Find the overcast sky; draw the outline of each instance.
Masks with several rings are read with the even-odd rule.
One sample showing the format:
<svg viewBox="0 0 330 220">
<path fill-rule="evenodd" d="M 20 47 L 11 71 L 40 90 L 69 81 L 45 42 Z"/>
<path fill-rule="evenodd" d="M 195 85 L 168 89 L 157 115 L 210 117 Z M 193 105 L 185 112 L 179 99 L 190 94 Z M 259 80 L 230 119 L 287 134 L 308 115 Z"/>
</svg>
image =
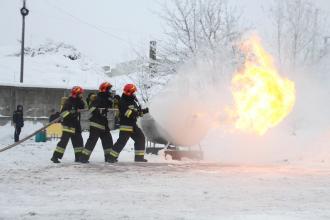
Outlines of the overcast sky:
<svg viewBox="0 0 330 220">
<path fill-rule="evenodd" d="M 45 42 L 46 39 L 50 39 L 71 44 L 100 64 L 114 64 L 132 58 L 134 55 L 131 48 L 141 48 L 144 44 L 147 50 L 148 42 L 151 40 L 161 38 L 163 30 L 162 23 L 155 12 L 160 10 L 159 5 L 156 0 L 27 0 L 28 7 L 30 12 L 26 20 L 27 25 L 26 30 L 26 46 L 32 46 Z M 0 25 L 1 29 L 0 40 L 0 46 L 19 46 L 17 42 L 20 38 L 21 34 L 21 17 L 19 13 L 19 9 L 23 0 L 0 0 Z M 265 11 L 268 7 L 270 0 L 229 0 L 244 9 L 244 20 L 255 27 L 261 32 L 269 25 L 265 16 Z M 330 0 L 313 0 L 318 4 L 327 12 L 330 13 Z"/>
</svg>

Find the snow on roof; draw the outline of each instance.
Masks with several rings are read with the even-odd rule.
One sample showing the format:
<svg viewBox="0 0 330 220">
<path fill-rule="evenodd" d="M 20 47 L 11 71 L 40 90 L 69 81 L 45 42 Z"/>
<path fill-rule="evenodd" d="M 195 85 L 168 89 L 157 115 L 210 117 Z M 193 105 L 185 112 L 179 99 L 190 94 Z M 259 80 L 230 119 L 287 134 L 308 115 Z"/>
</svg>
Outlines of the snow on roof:
<svg viewBox="0 0 330 220">
<path fill-rule="evenodd" d="M 43 88 L 60 89 L 70 89 L 74 86 L 58 85 L 49 85 L 49 86 L 45 84 L 37 83 L 27 83 L 9 82 L 1 82 L 0 80 L 0 87 L 3 86 L 13 87 L 30 88 Z M 95 90 L 98 88 L 92 87 L 84 87 L 84 89 L 89 90 Z"/>
<path fill-rule="evenodd" d="M 0 68 L 0 85 L 8 86 L 23 87 L 57 88 L 70 88 L 77 85 L 92 89 L 98 88 L 99 84 L 104 81 L 109 81 L 110 79 L 105 73 L 101 66 L 95 63 L 86 56 L 80 53 L 77 49 L 70 45 L 62 43 L 55 43 L 51 41 L 33 48 L 25 48 L 24 82 L 24 84 L 19 83 L 20 75 L 20 56 L 16 46 L 9 47 L 11 46 L 0 47 L 0 57 L 1 61 Z"/>
</svg>

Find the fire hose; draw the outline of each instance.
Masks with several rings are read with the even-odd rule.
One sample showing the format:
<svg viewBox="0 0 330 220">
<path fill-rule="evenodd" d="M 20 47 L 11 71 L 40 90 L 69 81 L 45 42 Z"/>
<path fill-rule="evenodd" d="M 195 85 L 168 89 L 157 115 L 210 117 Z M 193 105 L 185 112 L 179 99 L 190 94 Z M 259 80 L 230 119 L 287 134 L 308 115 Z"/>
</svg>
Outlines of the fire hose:
<svg viewBox="0 0 330 220">
<path fill-rule="evenodd" d="M 62 116 L 60 116 L 44 126 L 27 136 L 21 140 L 10 145 L 6 147 L 0 149 L 0 153 L 10 149 L 19 145 L 35 135 L 41 131 L 45 130 L 47 128 L 53 124 L 57 123 L 58 122 L 62 119 Z M 85 112 L 89 110 L 90 109 L 81 109 L 77 112 Z M 119 109 L 109 109 L 108 110 L 116 111 Z M 97 109 L 103 110 L 106 108 L 99 108 Z"/>
</svg>

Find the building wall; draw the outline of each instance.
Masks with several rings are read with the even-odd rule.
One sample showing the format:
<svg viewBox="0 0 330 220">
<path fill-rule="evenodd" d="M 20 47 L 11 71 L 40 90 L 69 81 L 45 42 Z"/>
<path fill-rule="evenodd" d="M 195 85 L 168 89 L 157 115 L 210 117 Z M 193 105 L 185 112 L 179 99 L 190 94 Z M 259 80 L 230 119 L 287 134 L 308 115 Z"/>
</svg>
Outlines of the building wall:
<svg viewBox="0 0 330 220">
<path fill-rule="evenodd" d="M 0 115 L 5 116 L 11 116 L 17 105 L 19 104 L 23 105 L 24 109 L 24 116 L 38 117 L 49 116 L 49 112 L 53 108 L 57 110 L 60 108 L 60 100 L 62 96 L 68 95 L 70 91 L 66 89 L 42 88 L 21 87 L 5 86 L 0 86 Z"/>
</svg>

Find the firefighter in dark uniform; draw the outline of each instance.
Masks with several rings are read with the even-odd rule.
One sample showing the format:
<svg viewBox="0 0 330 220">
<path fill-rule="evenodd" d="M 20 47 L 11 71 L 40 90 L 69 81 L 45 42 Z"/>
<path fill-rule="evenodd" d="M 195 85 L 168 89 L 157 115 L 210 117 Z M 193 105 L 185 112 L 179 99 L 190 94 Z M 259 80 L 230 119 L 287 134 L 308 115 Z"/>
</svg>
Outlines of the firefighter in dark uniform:
<svg viewBox="0 0 330 220">
<path fill-rule="evenodd" d="M 83 140 L 81 132 L 80 115 L 80 110 L 85 109 L 85 103 L 82 99 L 82 95 L 84 91 L 82 87 L 76 86 L 71 89 L 71 95 L 63 104 L 61 108 L 61 117 L 63 118 L 62 123 L 63 128 L 62 129 L 62 135 L 61 139 L 56 148 L 51 159 L 55 163 L 60 163 L 59 159 L 62 159 L 64 153 L 70 138 L 74 149 L 75 157 L 75 161 L 77 162 L 80 156 L 83 149 Z"/>
<path fill-rule="evenodd" d="M 23 106 L 21 105 L 17 105 L 17 109 L 14 111 L 13 116 L 13 122 L 15 129 L 14 137 L 14 141 L 17 142 L 19 141 L 19 136 L 21 132 L 21 128 L 24 126 L 23 111 Z"/>
<path fill-rule="evenodd" d="M 134 139 L 135 159 L 136 162 L 148 162 L 144 159 L 145 149 L 145 137 L 141 129 L 137 125 L 137 118 L 140 117 L 149 112 L 148 108 L 142 110 L 136 98 L 135 94 L 134 94 L 137 90 L 136 86 L 132 84 L 126 84 L 123 90 L 123 93 L 120 99 L 120 130 L 119 137 L 117 141 L 111 150 L 110 155 L 109 162 L 113 163 L 117 162 L 117 158 L 129 139 L 130 138 Z"/>
<path fill-rule="evenodd" d="M 89 109 L 92 102 L 96 100 L 96 94 L 94 93 L 89 93 L 86 99 L 86 101 L 88 108 Z"/>
<path fill-rule="evenodd" d="M 119 95 L 115 95 L 113 101 L 113 108 L 115 111 L 115 129 L 118 129 L 120 126 L 120 118 L 119 109 L 120 101 L 120 97 Z"/>
<path fill-rule="evenodd" d="M 100 85 L 99 90 L 95 100 L 90 104 L 89 112 L 91 113 L 90 124 L 90 134 L 85 146 L 83 150 L 80 158 L 80 162 L 84 163 L 88 163 L 91 154 L 99 138 L 101 139 L 102 144 L 105 158 L 105 162 L 107 162 L 109 158 L 111 149 L 113 145 L 113 141 L 108 124 L 107 112 L 111 109 L 113 104 L 111 98 L 110 90 L 112 86 L 109 82 L 105 82 Z"/>
</svg>

